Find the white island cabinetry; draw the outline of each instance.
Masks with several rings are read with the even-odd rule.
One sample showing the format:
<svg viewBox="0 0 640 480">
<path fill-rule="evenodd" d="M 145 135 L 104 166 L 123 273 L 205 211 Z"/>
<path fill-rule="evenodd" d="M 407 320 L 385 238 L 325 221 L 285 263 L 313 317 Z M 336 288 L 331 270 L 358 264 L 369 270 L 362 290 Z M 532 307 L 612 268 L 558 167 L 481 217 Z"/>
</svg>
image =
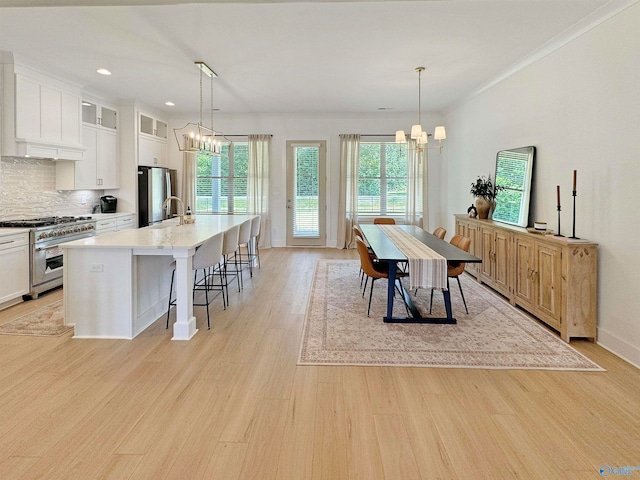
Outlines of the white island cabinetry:
<svg viewBox="0 0 640 480">
<path fill-rule="evenodd" d="M 2 265 L 3 275 L 0 275 L 0 309 L 18 302 L 22 295 L 29 293 L 29 235 L 28 230 L 20 229 L 0 229 L 0 265 Z"/>
<path fill-rule="evenodd" d="M 166 312 L 172 269 L 175 261 L 176 273 L 176 321 L 173 328 L 173 340 L 188 340 L 197 332 L 193 311 L 192 282 L 192 257 L 197 247 L 213 236 L 254 217 L 249 215 L 207 216 L 202 215 L 192 224 L 180 225 L 174 220 L 139 229 L 127 229 L 106 235 L 101 235 L 62 244 L 64 252 L 64 305 L 65 323 L 75 326 L 75 338 L 111 338 L 132 339 Z"/>
</svg>

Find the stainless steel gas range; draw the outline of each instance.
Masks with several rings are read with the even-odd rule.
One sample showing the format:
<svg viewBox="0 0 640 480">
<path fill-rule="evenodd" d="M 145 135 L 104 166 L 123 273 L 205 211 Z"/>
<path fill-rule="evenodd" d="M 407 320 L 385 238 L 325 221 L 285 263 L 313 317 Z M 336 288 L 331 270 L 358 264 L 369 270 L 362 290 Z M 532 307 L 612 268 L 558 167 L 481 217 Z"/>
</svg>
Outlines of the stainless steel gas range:
<svg viewBox="0 0 640 480">
<path fill-rule="evenodd" d="M 61 285 L 63 281 L 63 252 L 59 245 L 66 242 L 95 235 L 96 227 L 96 221 L 90 217 L 73 217 L 69 216 L 63 217 L 54 216 L 42 218 L 4 221 L 0 222 L 0 227 L 25 228 L 30 228 L 30 293 L 24 297 L 35 298 L 41 293 Z"/>
</svg>

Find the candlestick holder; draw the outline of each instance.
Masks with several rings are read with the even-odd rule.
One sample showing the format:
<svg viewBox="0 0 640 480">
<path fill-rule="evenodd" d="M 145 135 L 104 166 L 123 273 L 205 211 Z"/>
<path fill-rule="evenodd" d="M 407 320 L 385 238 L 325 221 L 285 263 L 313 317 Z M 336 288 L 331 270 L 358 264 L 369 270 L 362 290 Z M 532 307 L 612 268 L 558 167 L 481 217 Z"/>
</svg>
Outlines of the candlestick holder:
<svg viewBox="0 0 640 480">
<path fill-rule="evenodd" d="M 560 221 L 561 213 L 561 207 L 559 204 L 557 207 L 558 217 L 558 221 L 557 234 L 556 234 L 553 236 L 560 237 L 564 237 L 561 233 L 560 225 L 561 225 Z"/>
<path fill-rule="evenodd" d="M 576 237 L 575 232 L 576 212 L 576 201 L 577 191 L 573 190 L 572 194 L 573 198 L 573 225 L 572 236 L 568 238 L 575 239 L 579 239 L 579 237 Z"/>
</svg>

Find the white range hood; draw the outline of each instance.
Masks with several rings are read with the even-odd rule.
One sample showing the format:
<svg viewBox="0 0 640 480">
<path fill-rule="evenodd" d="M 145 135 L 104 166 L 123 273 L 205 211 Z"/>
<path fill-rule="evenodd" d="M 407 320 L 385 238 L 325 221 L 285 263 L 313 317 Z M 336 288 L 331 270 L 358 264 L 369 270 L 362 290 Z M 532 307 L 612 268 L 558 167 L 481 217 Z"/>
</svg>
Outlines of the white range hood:
<svg viewBox="0 0 640 480">
<path fill-rule="evenodd" d="M 0 90 L 2 106 L 1 129 L 2 135 L 1 152 L 2 156 L 45 158 L 56 160 L 82 160 L 86 149 L 82 145 L 82 112 L 80 88 L 41 73 L 21 63 L 16 62 L 12 53 L 0 52 L 1 86 Z"/>
</svg>

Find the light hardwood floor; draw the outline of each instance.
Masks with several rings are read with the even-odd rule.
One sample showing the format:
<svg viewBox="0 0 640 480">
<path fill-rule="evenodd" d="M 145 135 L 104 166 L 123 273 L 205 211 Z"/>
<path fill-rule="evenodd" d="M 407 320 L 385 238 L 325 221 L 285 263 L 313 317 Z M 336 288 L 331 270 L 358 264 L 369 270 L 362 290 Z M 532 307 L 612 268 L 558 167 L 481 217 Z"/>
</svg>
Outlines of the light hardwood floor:
<svg viewBox="0 0 640 480">
<path fill-rule="evenodd" d="M 262 251 L 262 265 L 251 280 L 246 274 L 244 291 L 231 293 L 231 305 L 223 312 L 220 299 L 212 305 L 212 329 L 207 331 L 203 307 L 194 307 L 200 330 L 190 342 L 171 342 L 162 318 L 133 341 L 40 338 L 0 335 L 0 479 L 6 479 L 306 479 L 573 479 L 600 478 L 599 467 L 640 466 L 640 371 L 601 348 L 586 341 L 572 341 L 572 345 L 608 370 L 604 372 L 576 372 L 458 369 L 295 366 L 313 269 L 317 258 L 356 258 L 355 253 L 333 249 L 272 249 Z M 0 323 L 62 297 L 59 291 L 0 312 Z"/>
</svg>

